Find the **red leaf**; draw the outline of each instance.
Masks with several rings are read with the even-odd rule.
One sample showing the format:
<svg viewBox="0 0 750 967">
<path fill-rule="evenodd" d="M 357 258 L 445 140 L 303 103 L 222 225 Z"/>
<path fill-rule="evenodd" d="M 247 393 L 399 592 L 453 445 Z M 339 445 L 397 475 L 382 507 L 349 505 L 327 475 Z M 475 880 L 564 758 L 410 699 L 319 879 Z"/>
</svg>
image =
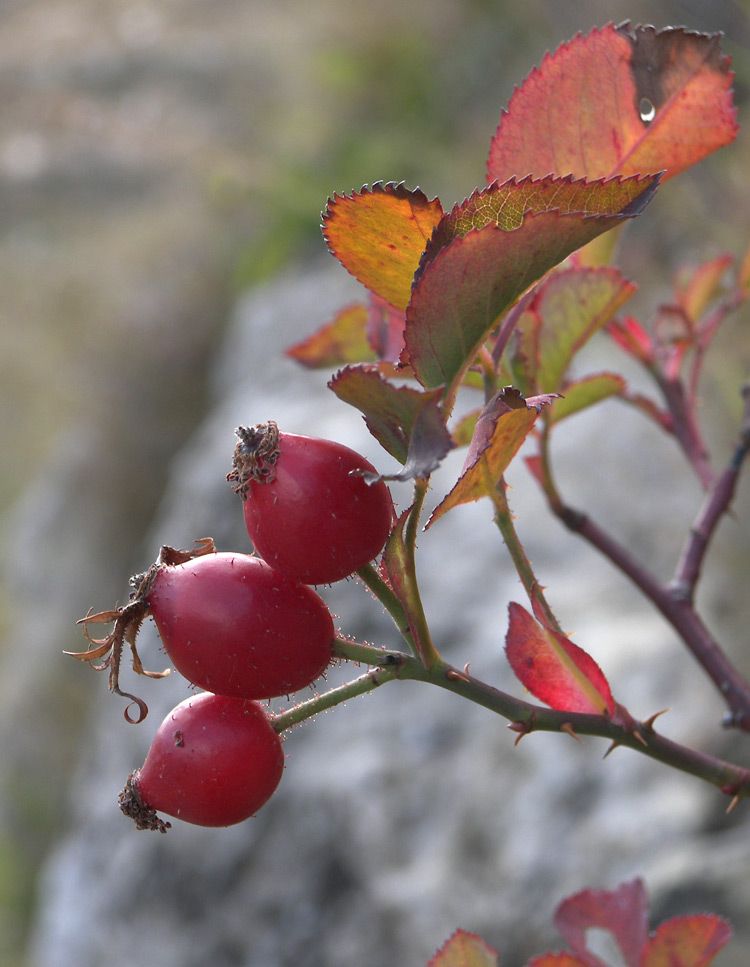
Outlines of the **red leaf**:
<svg viewBox="0 0 750 967">
<path fill-rule="evenodd" d="M 519 176 L 572 175 L 590 179 L 664 170 L 670 178 L 736 137 L 736 112 L 732 102 L 730 60 L 720 53 L 720 34 L 706 35 L 675 28 L 609 26 L 578 36 L 545 58 L 514 93 L 492 141 L 488 164 L 488 182 Z"/>
<path fill-rule="evenodd" d="M 371 294 L 369 299 L 367 323 L 367 340 L 379 359 L 398 364 L 399 359 L 403 352 L 404 344 L 405 315 L 403 311 L 395 309 L 390 303 L 375 294 Z M 350 362 L 367 361 L 363 358 L 362 360 L 349 360 Z"/>
<path fill-rule="evenodd" d="M 368 320 L 368 308 L 362 304 L 354 304 L 341 309 L 331 322 L 325 324 L 307 338 L 287 348 L 285 354 L 308 368 L 329 368 L 351 362 L 362 362 L 374 359 L 375 355 L 368 342 L 367 332 Z"/>
<path fill-rule="evenodd" d="M 459 929 L 451 936 L 430 961 L 427 967 L 497 967 L 498 961 L 498 953 L 476 934 Z"/>
<path fill-rule="evenodd" d="M 714 915 L 699 915 L 675 918 L 662 924 L 647 943 L 644 957 L 641 967 L 708 967 L 721 948 L 728 942 L 732 935 L 732 929 L 726 921 Z"/>
<path fill-rule="evenodd" d="M 593 183 L 585 186 L 586 210 L 571 211 L 543 208 L 550 202 L 540 184 L 527 180 L 495 187 L 482 196 L 499 205 L 488 225 L 473 229 L 474 215 L 462 221 L 460 209 L 441 223 L 416 275 L 406 318 L 405 339 L 408 358 L 419 381 L 428 389 L 445 385 L 449 390 L 461 377 L 501 315 L 526 289 L 576 249 L 624 219 L 638 214 L 653 196 L 658 178 Z M 503 229 L 505 209 L 521 214 L 521 225 L 511 230 Z M 563 201 L 568 190 L 578 190 L 569 178 L 556 183 Z M 453 238 L 440 248 L 441 240 Z"/>
<path fill-rule="evenodd" d="M 355 278 L 399 310 L 405 309 L 409 300 L 413 277 L 424 249 L 443 213 L 439 200 L 429 200 L 421 190 L 409 190 L 402 185 L 378 183 L 350 196 L 333 195 L 324 213 L 324 234 L 331 251 Z"/>
<path fill-rule="evenodd" d="M 614 937 L 622 953 L 626 967 L 641 967 L 641 957 L 648 938 L 648 902 L 643 882 L 638 878 L 611 891 L 585 890 L 563 901 L 557 909 L 554 920 L 555 925 L 573 951 L 587 963 L 591 963 L 591 957 L 586 947 L 586 931 L 592 928 L 601 928 L 609 931 Z"/>
<path fill-rule="evenodd" d="M 594 660 L 584 651 L 564 636 L 541 624 L 519 604 L 511 602 L 509 606 L 509 626 L 506 639 L 506 654 L 514 673 L 528 691 L 553 708 L 566 711 L 613 715 L 616 707 L 607 680 Z"/>
</svg>

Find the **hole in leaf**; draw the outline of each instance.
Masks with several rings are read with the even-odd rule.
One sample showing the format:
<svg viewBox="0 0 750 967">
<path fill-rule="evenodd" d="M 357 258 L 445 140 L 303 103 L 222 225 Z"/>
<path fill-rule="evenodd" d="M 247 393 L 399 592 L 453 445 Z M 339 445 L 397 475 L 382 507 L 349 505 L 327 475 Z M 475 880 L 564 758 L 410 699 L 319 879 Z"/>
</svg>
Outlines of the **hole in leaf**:
<svg viewBox="0 0 750 967">
<path fill-rule="evenodd" d="M 647 124 L 654 120 L 656 109 L 653 103 L 647 98 L 644 97 L 640 99 L 639 110 L 640 117 L 643 122 Z"/>
<path fill-rule="evenodd" d="M 607 929 L 595 927 L 587 930 L 585 935 L 587 949 L 610 967 L 627 967 L 620 948 L 611 932 Z"/>
</svg>

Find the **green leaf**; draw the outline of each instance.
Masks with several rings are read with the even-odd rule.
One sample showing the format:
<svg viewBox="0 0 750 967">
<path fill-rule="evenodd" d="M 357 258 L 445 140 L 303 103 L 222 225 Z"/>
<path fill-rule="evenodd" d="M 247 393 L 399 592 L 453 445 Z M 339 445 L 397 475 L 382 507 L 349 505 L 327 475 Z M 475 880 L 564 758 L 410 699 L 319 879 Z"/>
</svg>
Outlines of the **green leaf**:
<svg viewBox="0 0 750 967">
<path fill-rule="evenodd" d="M 539 286 L 525 316 L 536 315 L 540 324 L 535 327 L 536 354 L 535 391 L 548 393 L 560 390 L 565 375 L 574 357 L 591 337 L 605 325 L 631 296 L 637 287 L 625 280 L 615 268 L 572 268 L 551 274 Z M 519 328 L 525 324 L 522 317 Z"/>
<path fill-rule="evenodd" d="M 566 384 L 563 388 L 563 395 L 552 403 L 547 418 L 550 425 L 560 422 L 561 420 L 612 396 L 621 394 L 625 389 L 627 384 L 624 378 L 617 374 L 606 372 L 590 375 L 574 382 Z"/>
<path fill-rule="evenodd" d="M 491 947 L 478 935 L 459 929 L 452 935 L 430 961 L 427 967 L 498 967 L 498 953 Z"/>
<path fill-rule="evenodd" d="M 442 411 L 440 390 L 422 391 L 408 387 L 397 387 L 387 381 L 374 368 L 363 366 L 349 366 L 337 373 L 328 385 L 339 398 L 360 410 L 371 433 L 385 449 L 405 466 L 403 472 L 384 478 L 401 480 L 429 476 L 454 444 L 446 427 Z"/>
<path fill-rule="evenodd" d="M 534 183 L 524 182 L 487 191 L 487 198 L 510 187 L 512 192 L 501 208 L 507 208 L 513 198 L 523 217 L 520 226 L 508 232 L 494 222 L 455 237 L 437 249 L 429 246 L 416 277 L 406 317 L 405 338 L 406 354 L 418 380 L 429 389 L 444 385 L 446 396 L 452 392 L 503 312 L 534 282 L 582 245 L 625 218 L 639 213 L 651 198 L 659 179 L 655 177 L 588 185 L 588 210 L 562 213 L 558 210 L 534 211 Z M 568 178 L 559 181 L 561 195 L 575 185 Z M 455 231 L 460 232 L 464 224 L 456 220 Z M 613 209 L 609 214 L 601 213 L 606 204 Z"/>
<path fill-rule="evenodd" d="M 420 189 L 410 190 L 400 184 L 377 183 L 349 196 L 334 195 L 323 214 L 324 234 L 330 250 L 341 262 L 349 272 L 370 290 L 398 309 L 403 310 L 409 301 L 413 277 L 427 243 L 444 212 L 438 199 L 429 200 Z"/>
</svg>

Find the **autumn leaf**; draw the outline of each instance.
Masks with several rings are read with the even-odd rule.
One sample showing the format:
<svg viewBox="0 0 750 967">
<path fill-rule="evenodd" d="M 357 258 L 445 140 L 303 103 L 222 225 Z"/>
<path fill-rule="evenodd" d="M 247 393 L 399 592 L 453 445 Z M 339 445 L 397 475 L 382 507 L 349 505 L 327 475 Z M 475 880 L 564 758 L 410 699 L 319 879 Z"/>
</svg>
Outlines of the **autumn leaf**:
<svg viewBox="0 0 750 967">
<path fill-rule="evenodd" d="M 641 967 L 708 967 L 722 947 L 731 939 L 732 929 L 726 921 L 714 915 L 703 915 L 680 917 L 662 923 L 647 943 Z"/>
<path fill-rule="evenodd" d="M 324 234 L 330 250 L 355 278 L 398 310 L 404 310 L 409 300 L 413 278 L 426 245 L 443 213 L 439 200 L 430 200 L 420 189 L 410 190 L 400 184 L 377 183 L 351 195 L 334 195 L 323 214 Z"/>
<path fill-rule="evenodd" d="M 564 377 L 574 357 L 596 332 L 603 327 L 632 295 L 636 287 L 613 268 L 582 268 L 576 267 L 553 273 L 540 283 L 516 326 L 515 340 L 521 360 L 520 364 L 528 392 L 551 393 L 562 389 Z"/>
<path fill-rule="evenodd" d="M 552 402 L 547 419 L 550 425 L 556 424 L 565 418 L 606 399 L 624 393 L 627 384 L 623 377 L 614 373 L 604 372 L 589 375 L 571 383 L 565 384 L 562 396 Z"/>
<path fill-rule="evenodd" d="M 385 449 L 405 466 L 403 472 L 385 478 L 402 480 L 429 476 L 453 445 L 442 414 L 440 390 L 423 391 L 403 386 L 397 387 L 385 380 L 375 369 L 365 366 L 349 366 L 337 373 L 328 385 L 339 398 L 360 410 L 371 433 Z"/>
<path fill-rule="evenodd" d="M 730 59 L 720 52 L 720 34 L 707 35 L 672 26 L 661 31 L 649 26 L 633 27 L 627 23 L 616 27 L 611 24 L 574 39 L 546 57 L 513 95 L 492 140 L 487 169 L 488 182 L 526 176 L 567 175 L 590 179 L 662 171 L 668 179 L 736 138 L 737 126 L 731 88 Z"/>
<path fill-rule="evenodd" d="M 287 348 L 285 354 L 309 369 L 329 368 L 351 362 L 362 362 L 375 359 L 376 355 L 368 341 L 367 330 L 370 312 L 365 304 L 354 304 L 341 309 L 330 322 L 325 324 L 305 339 Z"/>
<path fill-rule="evenodd" d="M 476 934 L 459 929 L 452 935 L 429 962 L 428 967 L 498 967 L 498 953 Z"/>
<path fill-rule="evenodd" d="M 613 935 L 622 954 L 626 967 L 641 967 L 641 957 L 648 938 L 648 901 L 643 881 L 636 879 L 611 890 L 585 890 L 564 900 L 559 906 L 554 917 L 555 925 L 573 952 L 588 964 L 591 956 L 586 945 L 586 932 L 592 928 L 605 929 Z"/>
<path fill-rule="evenodd" d="M 538 699 L 558 710 L 614 716 L 616 708 L 607 680 L 594 660 L 584 651 L 563 635 L 543 625 L 519 604 L 511 602 L 509 606 L 509 626 L 506 638 L 506 654 L 517 679 Z"/>
<path fill-rule="evenodd" d="M 460 208 L 449 216 L 450 232 L 443 222 L 426 252 L 415 279 L 406 316 L 404 362 L 410 363 L 418 380 L 427 388 L 446 386 L 446 396 L 460 379 L 500 317 L 525 290 L 576 249 L 621 221 L 640 212 L 655 192 L 658 177 L 588 184 L 585 195 L 587 208 L 579 211 L 535 209 L 538 185 L 530 180 L 492 188 L 482 195 L 486 200 L 504 198 L 499 210 L 501 214 L 507 210 L 520 213 L 521 225 L 511 230 L 505 230 L 501 216 L 482 227 L 472 228 L 473 216 L 463 223 Z M 560 198 L 575 185 L 568 178 L 558 181 Z M 551 204 L 546 187 L 539 197 L 541 206 Z"/>
<path fill-rule="evenodd" d="M 435 509 L 427 525 L 431 525 L 453 507 L 488 496 L 496 485 L 532 428 L 540 412 L 552 400 L 549 396 L 525 399 L 515 388 L 509 387 L 499 393 L 488 403 L 475 423 L 471 443 L 461 475 L 452 489 Z"/>
</svg>

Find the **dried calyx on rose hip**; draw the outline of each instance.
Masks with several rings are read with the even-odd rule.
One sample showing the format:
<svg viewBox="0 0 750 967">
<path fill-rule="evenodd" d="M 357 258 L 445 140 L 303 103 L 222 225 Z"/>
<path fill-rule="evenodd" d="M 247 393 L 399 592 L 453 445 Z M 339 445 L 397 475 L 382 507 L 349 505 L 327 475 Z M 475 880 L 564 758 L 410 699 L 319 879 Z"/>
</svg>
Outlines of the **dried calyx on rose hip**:
<svg viewBox="0 0 750 967">
<path fill-rule="evenodd" d="M 227 478 L 242 498 L 246 528 L 257 553 L 276 570 L 290 578 L 308 584 L 328 584 L 345 578 L 373 560 L 382 550 L 393 526 L 394 510 L 389 490 L 372 465 L 358 453 L 336 442 L 279 431 L 276 423 L 270 421 L 250 427 L 239 427 L 236 432 L 239 439 L 233 455 L 233 468 Z"/>
<path fill-rule="evenodd" d="M 184 700 L 169 713 L 160 725 L 142 767 L 129 776 L 119 800 L 122 812 L 133 819 L 138 828 L 164 832 L 171 826 L 157 815 L 157 810 L 192 824 L 210 827 L 230 826 L 243 821 L 257 812 L 274 793 L 283 773 L 284 757 L 280 739 L 266 713 L 259 704 L 204 692 Z"/>
<path fill-rule="evenodd" d="M 191 683 L 212 692 L 241 699 L 267 699 L 296 692 L 318 679 L 331 661 L 334 632 L 333 619 L 321 598 L 310 588 L 281 575 L 257 557 L 232 553 L 216 553 L 212 540 L 204 539 L 190 552 L 163 547 L 157 562 L 144 574 L 132 579 L 135 589 L 129 603 L 122 608 L 88 616 L 80 621 L 93 648 L 83 653 L 69 653 L 101 670 L 109 669 L 111 690 L 132 700 L 139 711 L 134 719 L 125 711 L 128 721 L 141 722 L 148 712 L 144 701 L 119 689 L 119 668 L 124 643 L 131 645 L 134 671 L 152 677 L 161 677 L 168 672 L 145 672 L 136 649 L 136 636 L 147 615 L 154 617 L 164 649 L 176 669 Z M 91 638 L 87 625 L 114 622 L 112 633 L 101 639 Z"/>
</svg>

